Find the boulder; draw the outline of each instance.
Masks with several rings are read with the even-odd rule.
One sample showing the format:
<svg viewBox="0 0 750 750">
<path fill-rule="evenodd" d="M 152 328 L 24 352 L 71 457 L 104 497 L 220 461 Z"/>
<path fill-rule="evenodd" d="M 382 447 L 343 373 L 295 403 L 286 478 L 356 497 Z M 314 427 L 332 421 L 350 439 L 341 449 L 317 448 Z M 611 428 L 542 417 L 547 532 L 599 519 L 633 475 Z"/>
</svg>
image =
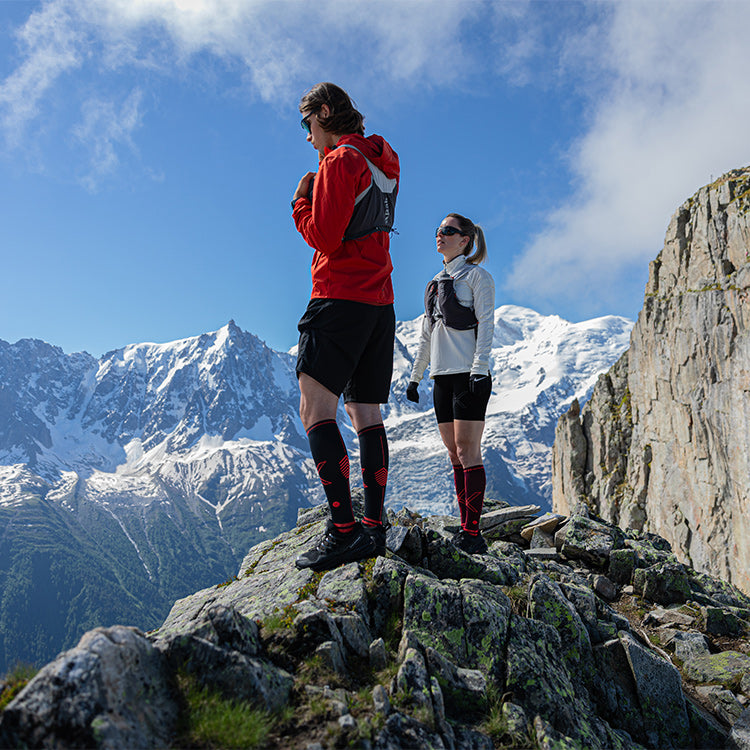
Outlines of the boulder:
<svg viewBox="0 0 750 750">
<path fill-rule="evenodd" d="M 665 660 L 657 657 L 653 652 L 637 642 L 633 636 L 627 633 L 620 633 L 620 639 L 631 669 L 642 712 L 646 734 L 652 747 L 685 747 L 690 743 L 689 722 L 680 674 L 675 667 Z"/>
<path fill-rule="evenodd" d="M 63 653 L 54 661 L 43 667 L 0 716 L 0 747 L 105 747 L 112 750 L 129 750 L 133 748 L 161 748 L 168 745 L 175 727 L 178 713 L 177 700 L 165 659 L 143 634 L 135 628 L 116 626 L 109 628 L 98 628 L 85 634 L 76 647 Z"/>
<path fill-rule="evenodd" d="M 740 618 L 745 601 L 685 567 L 691 596 L 702 596 L 707 603 L 668 608 L 647 597 L 667 598 L 667 587 L 643 586 L 640 597 L 619 595 L 610 601 L 602 585 L 604 568 L 616 550 L 632 552 L 636 572 L 675 564 L 663 539 L 644 533 L 626 537 L 638 547 L 623 547 L 621 530 L 579 509 L 558 535 L 579 557 L 554 560 L 529 555 L 519 544 L 495 541 L 483 556 L 460 555 L 450 541 L 451 519 L 402 514 L 403 521 L 424 544 L 418 566 L 393 555 L 343 566 L 321 575 L 295 569 L 294 560 L 304 540 L 309 543 L 324 527 L 324 517 L 248 552 L 239 578 L 177 601 L 162 627 L 147 636 L 128 628 L 93 631 L 73 655 L 62 655 L 10 703 L 0 718 L 0 746 L 166 747 L 175 742 L 178 706 L 186 707 L 177 677 L 185 671 L 226 697 L 259 707 L 282 723 L 288 706 L 295 717 L 280 729 L 290 746 L 305 746 L 310 729 L 315 737 L 332 736 L 341 747 L 365 737 L 372 748 L 491 748 L 494 741 L 485 733 L 490 726 L 497 741 L 513 746 L 611 748 L 721 747 L 725 738 L 719 721 L 735 715 L 750 689 L 747 665 L 737 663 L 723 685 L 704 693 L 705 706 L 688 700 L 679 674 L 664 651 L 639 638 L 645 627 L 663 647 L 685 655 L 685 665 L 706 670 L 705 633 L 696 632 L 706 621 L 696 613 L 714 607 Z M 135 686 L 149 685 L 146 698 Z"/>
<path fill-rule="evenodd" d="M 690 597 L 690 589 L 688 575 L 684 566 L 678 563 L 662 562 L 646 568 L 637 568 L 633 574 L 633 585 L 637 594 L 642 597 L 662 604 L 683 603 Z"/>
<path fill-rule="evenodd" d="M 687 678 L 701 684 L 716 684 L 739 691 L 742 680 L 750 671 L 750 656 L 742 653 L 730 650 L 714 654 L 706 654 L 687 659 L 684 664 L 684 668 Z"/>
<path fill-rule="evenodd" d="M 750 750 L 750 708 L 746 708 L 736 722 L 732 726 L 726 746 L 727 750 Z"/>
<path fill-rule="evenodd" d="M 571 517 L 563 529 L 556 535 L 555 540 L 559 551 L 567 558 L 573 560 L 582 560 L 592 565 L 600 567 L 607 565 L 611 551 L 621 545 L 623 534 L 617 527 L 578 515 Z"/>
</svg>

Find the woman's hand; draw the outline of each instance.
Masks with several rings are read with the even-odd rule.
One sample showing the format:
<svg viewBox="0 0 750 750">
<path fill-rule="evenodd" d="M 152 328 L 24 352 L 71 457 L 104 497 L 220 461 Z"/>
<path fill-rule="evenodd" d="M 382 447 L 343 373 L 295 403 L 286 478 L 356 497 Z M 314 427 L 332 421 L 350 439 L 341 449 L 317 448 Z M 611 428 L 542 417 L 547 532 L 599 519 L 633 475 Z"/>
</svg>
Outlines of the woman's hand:
<svg viewBox="0 0 750 750">
<path fill-rule="evenodd" d="M 414 381 L 410 381 L 409 385 L 407 386 L 406 393 L 407 400 L 417 403 L 419 402 L 418 383 Z"/>
</svg>

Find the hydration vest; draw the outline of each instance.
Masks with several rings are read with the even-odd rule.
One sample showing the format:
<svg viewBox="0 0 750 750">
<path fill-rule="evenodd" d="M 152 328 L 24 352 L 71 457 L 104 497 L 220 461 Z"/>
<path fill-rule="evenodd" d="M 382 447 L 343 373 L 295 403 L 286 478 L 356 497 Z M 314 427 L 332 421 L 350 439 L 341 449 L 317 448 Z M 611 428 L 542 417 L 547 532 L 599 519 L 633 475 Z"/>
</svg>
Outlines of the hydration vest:
<svg viewBox="0 0 750 750">
<path fill-rule="evenodd" d="M 453 278 L 444 270 L 440 277 L 429 282 L 425 292 L 425 310 L 430 322 L 431 329 L 434 325 L 441 318 L 447 327 L 459 330 L 476 330 L 478 322 L 473 309 L 460 303 L 455 292 Z"/>
<path fill-rule="evenodd" d="M 366 162 L 371 174 L 371 184 L 356 197 L 353 213 L 342 240 L 360 239 L 375 232 L 391 232 L 393 228 L 394 215 L 397 192 L 397 178 L 389 178 L 354 146 L 347 144 L 342 144 L 338 147 L 350 148 L 361 154 Z"/>
</svg>

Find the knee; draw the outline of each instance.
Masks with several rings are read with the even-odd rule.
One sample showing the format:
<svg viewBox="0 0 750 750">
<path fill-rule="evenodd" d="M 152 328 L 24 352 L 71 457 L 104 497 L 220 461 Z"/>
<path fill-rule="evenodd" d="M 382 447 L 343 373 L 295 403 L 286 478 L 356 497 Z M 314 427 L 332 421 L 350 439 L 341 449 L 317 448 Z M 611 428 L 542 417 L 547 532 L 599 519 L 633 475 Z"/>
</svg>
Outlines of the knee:
<svg viewBox="0 0 750 750">
<path fill-rule="evenodd" d="M 468 452 L 465 445 L 457 444 L 455 452 L 456 462 L 460 464 L 465 467 L 467 466 L 467 461 L 469 458 Z"/>
<path fill-rule="evenodd" d="M 456 442 L 456 453 L 457 463 L 459 463 L 465 468 L 466 468 L 476 465 L 481 462 L 481 454 L 476 446 L 470 442 Z"/>
<path fill-rule="evenodd" d="M 364 404 L 352 402 L 348 402 L 344 405 L 347 413 L 356 431 L 359 432 L 364 429 L 373 425 L 382 423 L 382 416 L 379 404 Z"/>
<path fill-rule="evenodd" d="M 306 431 L 316 423 L 324 419 L 329 418 L 326 412 L 320 408 L 320 405 L 313 399 L 302 396 L 300 399 L 299 414 L 303 427 Z"/>
<path fill-rule="evenodd" d="M 446 446 L 449 456 L 450 461 L 454 466 L 460 463 L 459 455 L 457 450 L 455 444 L 451 446 Z"/>
</svg>

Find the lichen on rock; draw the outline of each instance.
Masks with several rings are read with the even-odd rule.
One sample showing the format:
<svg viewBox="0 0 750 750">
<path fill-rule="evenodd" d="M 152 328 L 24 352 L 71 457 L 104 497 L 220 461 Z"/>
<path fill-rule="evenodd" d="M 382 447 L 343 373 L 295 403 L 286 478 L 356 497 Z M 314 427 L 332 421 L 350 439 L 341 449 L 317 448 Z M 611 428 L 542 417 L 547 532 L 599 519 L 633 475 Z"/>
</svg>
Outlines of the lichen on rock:
<svg viewBox="0 0 750 750">
<path fill-rule="evenodd" d="M 166 747 L 173 741 L 181 704 L 174 677 L 185 670 L 209 688 L 265 710 L 276 728 L 267 739 L 268 748 L 287 748 L 295 733 L 326 748 L 367 740 L 372 748 L 476 748 L 541 746 L 586 748 L 703 747 L 722 743 L 750 687 L 742 672 L 750 655 L 718 652 L 718 612 L 743 629 L 736 643 L 746 642 L 749 606 L 741 593 L 685 566 L 679 578 L 663 577 L 658 586 L 633 586 L 651 571 L 675 564 L 667 542 L 657 535 L 625 533 L 580 505 L 580 515 L 557 519 L 555 559 L 537 556 L 528 539 L 492 541 L 487 554 L 469 557 L 452 546 L 450 524 L 443 518 L 390 514 L 388 539 L 400 550 L 406 537 L 398 528 L 409 529 L 410 549 L 420 548 L 418 564 L 407 562 L 389 549 L 385 558 L 346 565 L 323 574 L 296 570 L 293 559 L 324 529 L 324 511 L 307 512 L 300 526 L 250 551 L 236 579 L 177 601 L 161 628 L 147 635 L 131 630 L 93 631 L 78 646 L 41 671 L 0 716 L 0 743 L 10 746 L 81 743 L 95 748 Z M 109 675 L 130 699 L 127 708 L 117 690 L 101 693 L 101 675 Z M 619 552 L 631 562 L 601 586 Z M 60 674 L 77 675 L 60 693 Z M 133 692 L 128 685 L 151 684 L 148 693 Z M 686 600 L 679 612 L 663 600 Z M 722 683 L 710 691 L 704 681 L 715 678 Z"/>
</svg>

